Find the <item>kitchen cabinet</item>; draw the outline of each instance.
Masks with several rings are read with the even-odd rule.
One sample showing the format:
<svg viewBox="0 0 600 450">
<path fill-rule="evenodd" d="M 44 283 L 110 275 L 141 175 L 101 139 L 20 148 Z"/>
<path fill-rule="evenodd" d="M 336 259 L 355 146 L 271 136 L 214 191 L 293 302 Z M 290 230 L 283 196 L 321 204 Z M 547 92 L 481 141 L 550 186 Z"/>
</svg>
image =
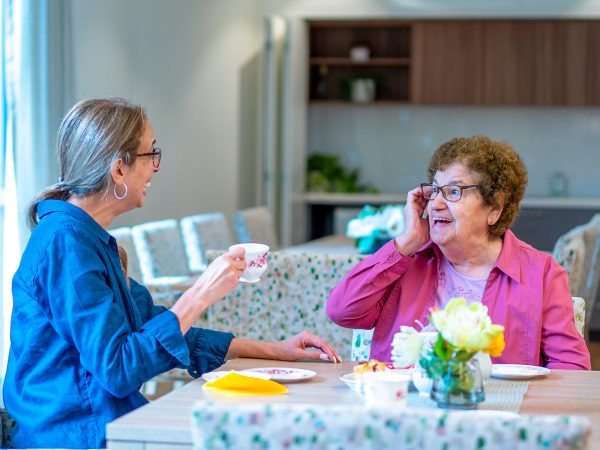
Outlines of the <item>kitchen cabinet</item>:
<svg viewBox="0 0 600 450">
<path fill-rule="evenodd" d="M 327 102 L 349 100 L 351 81 L 360 78 L 372 78 L 376 84 L 375 102 L 398 102 L 438 105 L 498 105 L 583 106 L 600 105 L 600 21 L 596 20 L 454 20 L 379 21 L 309 21 L 309 101 L 314 102 Z M 366 47 L 371 51 L 368 59 L 357 61 L 350 57 L 350 50 L 357 45 Z"/>
<path fill-rule="evenodd" d="M 408 102 L 410 93 L 411 37 L 411 26 L 408 22 L 390 21 L 318 21 L 309 23 L 309 78 L 310 82 L 309 97 L 311 102 L 331 102 L 350 100 L 353 81 L 359 79 L 372 79 L 375 84 L 375 97 L 376 101 Z M 360 46 L 363 54 L 361 58 L 351 58 L 351 50 Z"/>
</svg>

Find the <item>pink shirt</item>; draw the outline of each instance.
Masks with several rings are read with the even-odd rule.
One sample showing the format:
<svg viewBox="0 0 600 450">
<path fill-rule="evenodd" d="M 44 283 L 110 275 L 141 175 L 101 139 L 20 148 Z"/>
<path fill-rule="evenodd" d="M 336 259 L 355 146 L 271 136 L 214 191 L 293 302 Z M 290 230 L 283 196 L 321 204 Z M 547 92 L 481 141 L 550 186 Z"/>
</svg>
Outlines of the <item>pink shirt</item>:
<svg viewBox="0 0 600 450">
<path fill-rule="evenodd" d="M 548 255 L 519 240 L 510 230 L 505 233 L 499 258 L 489 275 L 481 302 L 486 305 L 493 323 L 504 324 L 506 347 L 501 356 L 492 360 L 496 363 L 511 363 L 544 366 L 561 369 L 591 369 L 590 356 L 584 340 L 575 328 L 571 295 L 568 288 L 566 272 Z M 327 304 L 326 314 L 336 323 L 347 328 L 370 329 L 375 327 L 370 357 L 389 362 L 393 335 L 399 330 L 401 325 L 415 326 L 416 318 L 426 325 L 429 321 L 429 309 L 437 303 L 438 267 L 442 255 L 438 246 L 430 242 L 411 257 L 404 257 L 396 249 L 392 240 L 375 254 L 356 265 L 331 292 Z"/>
</svg>

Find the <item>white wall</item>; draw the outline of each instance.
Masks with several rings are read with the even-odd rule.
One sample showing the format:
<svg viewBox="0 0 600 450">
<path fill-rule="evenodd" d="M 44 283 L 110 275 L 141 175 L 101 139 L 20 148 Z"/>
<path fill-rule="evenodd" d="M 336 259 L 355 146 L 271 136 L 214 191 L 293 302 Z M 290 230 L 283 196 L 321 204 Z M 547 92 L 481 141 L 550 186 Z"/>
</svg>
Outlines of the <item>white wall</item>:
<svg viewBox="0 0 600 450">
<path fill-rule="evenodd" d="M 600 184 L 597 179 L 600 166 L 600 108 L 483 107 L 460 107 L 332 106 L 320 105 L 309 108 L 309 152 L 338 155 L 347 168 L 360 167 L 361 181 L 368 181 L 384 193 L 404 193 L 426 180 L 426 168 L 433 151 L 441 144 L 454 137 L 484 134 L 495 140 L 507 140 L 522 155 L 529 172 L 528 196 L 550 196 L 550 177 L 557 172 L 563 172 L 568 182 L 568 195 L 583 197 L 600 197 Z"/>
<path fill-rule="evenodd" d="M 157 143 L 163 150 L 161 172 L 154 177 L 144 208 L 119 217 L 112 226 L 130 225 L 145 221 L 211 211 L 231 212 L 240 207 L 250 206 L 254 198 L 255 172 L 251 155 L 256 152 L 256 137 L 257 97 L 254 91 L 259 84 L 259 66 L 258 57 L 262 42 L 262 25 L 258 3 L 254 0 L 230 0 L 208 1 L 184 0 L 169 1 L 155 0 L 74 0 L 72 5 L 75 93 L 76 99 L 104 96 L 123 96 L 146 107 L 154 127 Z"/>
</svg>

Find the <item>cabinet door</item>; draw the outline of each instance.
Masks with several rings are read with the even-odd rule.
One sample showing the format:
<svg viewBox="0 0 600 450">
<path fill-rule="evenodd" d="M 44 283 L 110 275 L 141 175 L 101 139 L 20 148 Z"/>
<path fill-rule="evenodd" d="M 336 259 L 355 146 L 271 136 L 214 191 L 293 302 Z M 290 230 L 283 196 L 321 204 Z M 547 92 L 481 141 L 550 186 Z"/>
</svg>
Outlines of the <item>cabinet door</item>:
<svg viewBox="0 0 600 450">
<path fill-rule="evenodd" d="M 482 82 L 481 73 L 482 35 L 482 21 L 424 21 L 416 22 L 413 26 L 413 70 L 411 79 L 412 99 L 414 103 L 435 104 L 476 104 L 481 103 Z"/>
<path fill-rule="evenodd" d="M 600 105 L 600 21 L 565 20 L 456 20 L 452 21 L 423 21 L 414 25 L 413 48 L 413 98 L 416 103 L 435 104 L 535 105 L 549 106 L 554 105 Z"/>
</svg>

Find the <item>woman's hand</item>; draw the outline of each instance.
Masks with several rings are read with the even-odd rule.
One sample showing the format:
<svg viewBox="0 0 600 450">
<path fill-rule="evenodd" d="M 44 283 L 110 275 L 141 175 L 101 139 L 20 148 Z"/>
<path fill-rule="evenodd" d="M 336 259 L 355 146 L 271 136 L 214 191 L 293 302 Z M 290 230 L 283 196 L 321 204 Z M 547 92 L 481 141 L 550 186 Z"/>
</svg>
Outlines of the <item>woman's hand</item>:
<svg viewBox="0 0 600 450">
<path fill-rule="evenodd" d="M 342 361 L 340 356 L 333 348 L 326 339 L 317 336 L 305 330 L 290 338 L 274 343 L 246 339 L 234 338 L 231 343 L 225 359 L 230 359 L 239 357 L 269 359 L 288 361 L 293 361 L 305 359 L 320 360 L 329 361 L 335 363 Z M 315 348 L 321 351 L 308 351 L 307 348 Z"/>
<path fill-rule="evenodd" d="M 246 267 L 243 248 L 239 248 L 233 251 L 228 252 L 216 258 L 188 290 L 186 290 L 173 306 L 171 310 L 178 318 L 182 334 L 186 333 L 192 325 L 206 309 L 224 297 L 236 287 Z"/>
<path fill-rule="evenodd" d="M 211 263 L 193 285 L 191 289 L 196 290 L 204 303 L 209 306 L 215 303 L 224 297 L 236 287 L 246 267 L 243 248 L 237 248 L 218 257 Z"/>
<path fill-rule="evenodd" d="M 427 217 L 424 218 L 424 212 L 426 211 L 428 200 L 424 199 L 420 186 L 408 192 L 407 197 L 407 202 L 404 209 L 405 215 L 405 227 L 402 233 L 395 238 L 396 249 L 405 256 L 411 256 L 420 248 L 428 242 L 430 238 L 429 229 L 429 221 Z"/>
<path fill-rule="evenodd" d="M 341 358 L 326 339 L 322 338 L 304 330 L 294 336 L 274 344 L 279 347 L 279 353 L 277 359 L 291 361 L 301 360 L 302 359 L 327 360 L 334 363 L 342 362 Z M 307 348 L 315 348 L 322 351 L 308 351 Z"/>
</svg>

